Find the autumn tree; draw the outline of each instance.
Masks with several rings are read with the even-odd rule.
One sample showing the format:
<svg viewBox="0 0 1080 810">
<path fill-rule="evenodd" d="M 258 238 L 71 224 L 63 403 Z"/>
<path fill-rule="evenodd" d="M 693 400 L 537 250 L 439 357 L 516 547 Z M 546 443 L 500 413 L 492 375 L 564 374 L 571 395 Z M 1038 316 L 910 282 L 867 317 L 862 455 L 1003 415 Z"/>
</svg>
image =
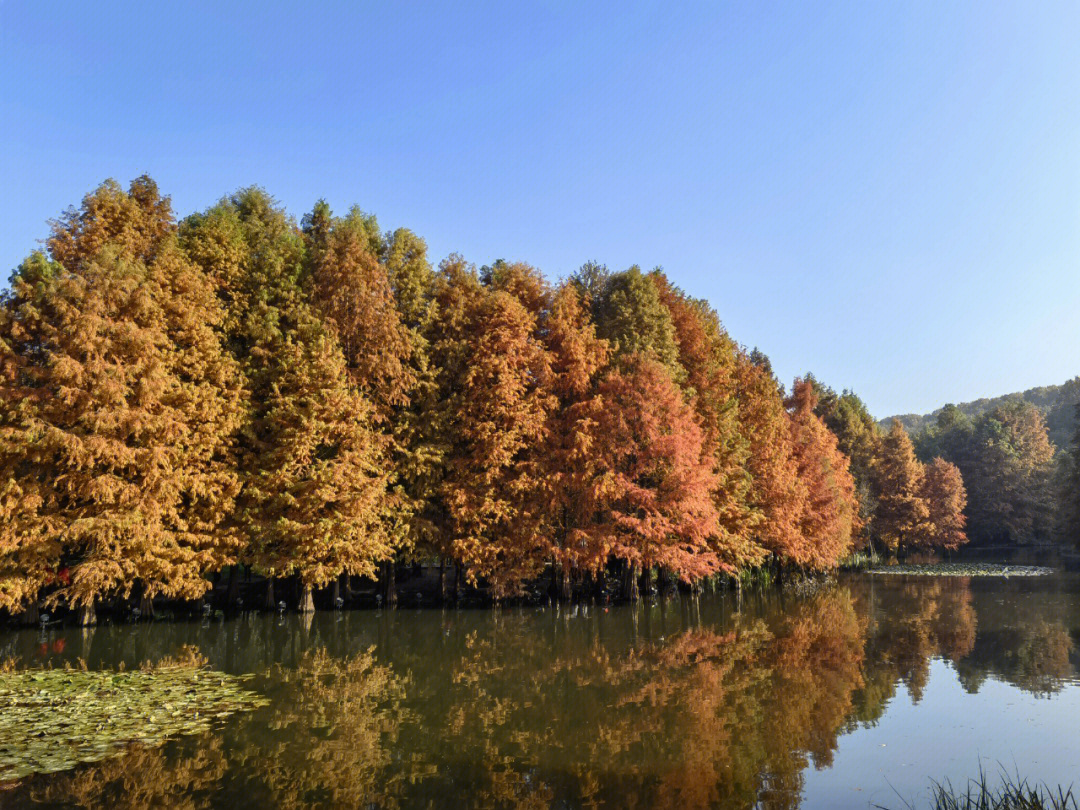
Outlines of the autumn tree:
<svg viewBox="0 0 1080 810">
<path fill-rule="evenodd" d="M 874 484 L 876 503 L 874 518 L 875 535 L 888 549 L 895 551 L 916 544 L 926 532 L 929 513 L 925 497 L 923 464 L 916 458 L 910 438 L 900 422 L 895 419 L 882 441 L 881 449 L 874 471 Z"/>
<path fill-rule="evenodd" d="M 312 609 L 311 591 L 342 573 L 371 574 L 375 563 L 391 555 L 393 547 L 383 528 L 386 505 L 385 441 L 374 427 L 378 412 L 354 382 L 335 332 L 324 326 L 304 291 L 305 242 L 299 229 L 263 190 L 244 189 L 205 213 L 188 218 L 183 230 L 185 248 L 217 283 L 228 311 L 224 338 L 244 368 L 249 413 L 240 435 L 238 465 L 244 486 L 240 500 L 239 521 L 248 541 L 244 559 L 272 577 L 298 575 L 304 587 L 301 609 Z M 272 579 L 266 597 L 273 600 Z"/>
<path fill-rule="evenodd" d="M 383 261 L 398 314 L 409 344 L 406 370 L 411 378 L 408 404 L 396 409 L 393 421 L 393 464 L 397 497 L 404 502 L 408 525 L 401 527 L 406 533 L 405 547 L 417 553 L 439 553 L 437 522 L 439 481 L 444 446 L 440 440 L 438 373 L 430 357 L 433 324 L 436 316 L 436 276 L 428 260 L 426 243 L 408 229 L 400 228 L 384 237 Z M 445 572 L 446 554 L 440 558 L 440 571 Z"/>
<path fill-rule="evenodd" d="M 107 594 L 129 595 L 137 586 L 140 596 L 200 597 L 210 586 L 204 575 L 234 561 L 238 545 L 226 522 L 239 486 L 230 451 L 240 416 L 239 377 L 236 365 L 222 350 L 216 330 L 224 316 L 210 281 L 178 248 L 168 199 L 160 196 L 154 182 L 142 176 L 126 190 L 109 180 L 54 224 L 47 255 L 33 254 L 15 273 L 0 314 L 2 384 L 0 465 L 4 470 L 0 600 L 10 607 L 34 598 L 39 586 L 56 583 L 49 600 L 83 607 L 83 621 L 91 621 L 94 602 Z"/>
<path fill-rule="evenodd" d="M 930 548 L 954 551 L 967 542 L 965 509 L 967 501 L 966 491 L 959 468 L 955 465 L 937 457 L 925 469 L 923 495 L 928 511 L 927 529 L 922 544 Z"/>
<path fill-rule="evenodd" d="M 409 409 L 420 369 L 412 354 L 418 348 L 398 309 L 388 269 L 379 257 L 386 249 L 375 218 L 354 207 L 345 218 L 333 217 L 328 205 L 321 200 L 303 222 L 307 254 L 306 281 L 314 306 L 339 343 L 347 364 L 349 381 L 375 407 L 368 418 L 376 424 L 385 450 L 387 492 L 384 497 L 386 528 L 395 538 L 394 546 L 399 552 L 415 545 L 417 524 L 413 512 L 423 507 L 404 492 L 406 468 L 411 463 Z M 391 589 L 393 580 L 388 577 L 386 587 Z"/>
<path fill-rule="evenodd" d="M 739 353 L 736 367 L 740 430 L 749 443 L 750 451 L 747 466 L 751 475 L 750 504 L 763 518 L 753 535 L 760 545 L 778 559 L 793 557 L 803 542 L 799 523 L 806 507 L 808 488 L 799 477 L 790 421 L 779 386 L 764 355 Z"/>
<path fill-rule="evenodd" d="M 407 405 L 415 377 L 411 368 L 411 345 L 408 332 L 398 311 L 388 272 L 373 248 L 378 246 L 377 226 L 372 218 L 355 208 L 344 218 L 333 218 L 325 202 L 320 202 L 304 221 L 308 255 L 307 275 L 311 299 L 322 317 L 331 327 L 345 357 L 351 382 L 375 405 L 377 418 L 386 423 L 391 423 L 394 409 Z"/>
<path fill-rule="evenodd" d="M 852 548 L 853 533 L 859 526 L 858 501 L 847 457 L 839 450 L 837 439 L 814 412 L 817 401 L 813 381 L 805 379 L 796 379 L 788 405 L 791 415 L 792 442 L 798 477 L 806 488 L 807 497 L 798 521 L 802 543 L 786 552 L 790 561 L 800 566 L 813 569 L 832 569 Z"/>
<path fill-rule="evenodd" d="M 747 468 L 750 444 L 740 429 L 736 371 L 738 349 L 721 325 L 718 315 L 705 301 L 692 299 L 676 287 L 659 271 L 649 275 L 672 321 L 679 365 L 685 372 L 683 383 L 684 396 L 694 409 L 702 426 L 705 454 L 711 460 L 718 487 L 711 495 L 719 517 L 719 532 L 712 540 L 712 549 L 733 567 L 761 562 L 762 549 L 752 541 L 752 530 L 760 521 L 760 516 L 750 508 L 749 499 L 752 480 Z"/>
<path fill-rule="evenodd" d="M 444 262 L 436 293 L 437 315 L 432 327 L 431 355 L 438 371 L 440 413 L 431 416 L 444 427 L 443 479 L 439 486 L 444 548 L 467 567 L 471 579 L 486 578 L 498 596 L 515 592 L 522 581 L 537 574 L 546 559 L 540 511 L 542 502 L 536 451 L 543 446 L 548 414 L 554 402 L 542 383 L 550 373 L 548 354 L 537 338 L 535 316 L 515 296 L 503 290 L 485 287 L 476 272 L 456 257 Z"/>
<path fill-rule="evenodd" d="M 636 598 L 637 572 L 657 565 L 689 583 L 722 570 L 734 573 L 734 566 L 711 550 L 709 541 L 720 533 L 717 511 L 711 495 L 719 487 L 711 460 L 706 454 L 702 428 L 667 369 L 652 357 L 629 356 L 599 384 L 594 451 L 602 475 L 593 481 L 591 499 L 600 507 L 603 517 L 600 529 L 602 541 L 613 556 L 626 562 L 632 573 L 629 582 L 630 598 Z"/>
<path fill-rule="evenodd" d="M 542 478 L 547 505 L 550 554 L 562 575 L 563 595 L 568 597 L 574 572 L 598 572 L 607 563 L 607 550 L 599 525 L 596 480 L 601 474 L 595 452 L 598 425 L 597 415 L 603 407 L 596 389 L 599 376 L 607 365 L 610 354 L 608 344 L 598 337 L 576 286 L 564 283 L 555 293 L 544 327 L 544 341 L 550 357 L 548 388 L 553 397 L 546 434 L 546 444 L 542 452 Z"/>
</svg>

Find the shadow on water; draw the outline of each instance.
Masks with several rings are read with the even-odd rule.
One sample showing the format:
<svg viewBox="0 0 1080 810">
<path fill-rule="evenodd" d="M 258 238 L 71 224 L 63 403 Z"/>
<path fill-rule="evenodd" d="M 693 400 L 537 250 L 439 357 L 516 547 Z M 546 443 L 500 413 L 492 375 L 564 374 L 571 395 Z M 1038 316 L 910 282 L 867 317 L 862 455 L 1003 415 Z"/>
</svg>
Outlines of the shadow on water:
<svg viewBox="0 0 1080 810">
<path fill-rule="evenodd" d="M 224 720 L 215 730 L 57 774 L 31 777 L 0 792 L 1 806 L 218 807 L 644 807 L 798 807 L 807 768 L 846 767 L 833 759 L 842 734 L 879 722 L 901 686 L 918 703 L 934 660 L 947 660 L 972 695 L 990 678 L 1038 695 L 1052 695 L 1076 676 L 1077 603 L 1075 574 L 1027 580 L 850 576 L 814 594 L 798 597 L 776 591 L 748 596 L 739 604 L 723 595 L 611 607 L 584 605 L 501 610 L 415 610 L 321 613 L 311 617 L 254 615 L 195 623 L 120 625 L 11 633 L 0 639 L 0 658 L 56 666 L 83 660 L 92 669 L 156 660 L 192 644 L 219 671 L 257 674 L 251 686 L 271 700 L 268 706 Z"/>
</svg>

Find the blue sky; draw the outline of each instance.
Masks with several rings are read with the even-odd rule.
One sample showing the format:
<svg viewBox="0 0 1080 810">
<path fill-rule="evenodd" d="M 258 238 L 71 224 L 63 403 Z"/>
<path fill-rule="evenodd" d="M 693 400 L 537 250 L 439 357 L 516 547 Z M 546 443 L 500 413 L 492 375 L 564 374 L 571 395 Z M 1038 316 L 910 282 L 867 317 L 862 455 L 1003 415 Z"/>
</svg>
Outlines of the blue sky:
<svg viewBox="0 0 1080 810">
<path fill-rule="evenodd" d="M 833 387 L 855 389 L 878 417 L 1065 380 L 1080 373 L 1080 7 L 1072 2 L 704 3 L 700 5 L 615 3 L 46 3 L 0 0 L 0 268 L 5 274 L 47 234 L 47 221 L 107 177 L 154 176 L 184 215 L 241 186 L 258 182 L 300 217 L 321 196 L 339 211 L 354 203 L 376 214 L 383 228 L 408 226 L 426 239 L 435 260 L 457 251 L 478 264 L 498 258 L 528 261 L 557 278 L 592 258 L 615 268 L 661 265 L 688 292 L 711 300 L 737 341 L 766 350 L 782 379 L 810 370 Z"/>
</svg>

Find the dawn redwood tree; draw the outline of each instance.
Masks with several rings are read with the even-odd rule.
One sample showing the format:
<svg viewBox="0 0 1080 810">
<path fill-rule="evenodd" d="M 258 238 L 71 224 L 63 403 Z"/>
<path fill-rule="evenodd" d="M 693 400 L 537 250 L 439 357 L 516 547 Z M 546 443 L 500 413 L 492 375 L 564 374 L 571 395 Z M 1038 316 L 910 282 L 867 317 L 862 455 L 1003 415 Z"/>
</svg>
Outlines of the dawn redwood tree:
<svg viewBox="0 0 1080 810">
<path fill-rule="evenodd" d="M 675 330 L 671 315 L 661 300 L 657 283 L 652 274 L 644 274 L 636 265 L 623 272 L 603 275 L 590 281 L 595 284 L 602 280 L 603 286 L 596 291 L 592 303 L 598 335 L 607 340 L 618 356 L 642 355 L 650 357 L 665 366 L 676 380 L 681 380 L 684 372 L 679 364 Z"/>
<path fill-rule="evenodd" d="M 575 286 L 565 283 L 555 292 L 544 329 L 544 341 L 550 357 L 549 389 L 554 399 L 546 432 L 546 443 L 541 455 L 542 475 L 548 515 L 550 555 L 562 573 L 563 595 L 567 597 L 573 573 L 599 572 L 607 562 L 607 550 L 598 521 L 599 506 L 596 501 L 595 479 L 599 474 L 595 449 L 598 428 L 597 415 L 601 407 L 596 388 L 598 377 L 607 366 L 610 354 L 608 344 L 597 336 Z"/>
<path fill-rule="evenodd" d="M 385 511 L 388 531 L 395 536 L 394 546 L 399 554 L 415 545 L 417 524 L 412 513 L 421 506 L 402 491 L 409 455 L 408 419 L 410 402 L 418 381 L 413 354 L 415 344 L 399 313 L 387 268 L 378 258 L 384 247 L 375 218 L 354 207 L 345 218 L 334 218 L 326 201 L 320 201 L 302 223 L 308 252 L 306 280 L 312 302 L 342 348 L 352 385 L 375 406 L 368 419 L 377 425 L 382 446 L 387 450 Z M 387 577 L 386 588 L 391 590 L 393 580 Z M 388 562 L 387 575 L 393 573 Z"/>
<path fill-rule="evenodd" d="M 376 427 L 377 409 L 355 384 L 335 333 L 326 328 L 304 290 L 306 245 L 300 229 L 263 190 L 248 187 L 206 212 L 187 218 L 182 229 L 184 247 L 216 282 L 227 313 L 224 338 L 243 368 L 248 409 L 238 442 L 238 466 L 243 484 L 237 517 L 247 542 L 243 559 L 269 576 L 267 602 L 273 602 L 273 577 L 297 575 L 303 586 L 302 609 L 311 609 L 311 590 L 342 574 L 370 574 L 377 562 L 390 558 L 394 543 L 386 536 L 384 515 L 388 511 L 386 441 Z"/>
<path fill-rule="evenodd" d="M 396 410 L 408 404 L 415 378 L 411 366 L 412 344 L 397 308 L 387 269 L 372 249 L 372 219 L 354 208 L 345 218 L 333 218 L 325 202 L 320 202 L 304 220 L 308 247 L 308 281 L 314 306 L 333 331 L 342 349 L 353 384 L 375 405 L 378 418 L 389 426 Z"/>
<path fill-rule="evenodd" d="M 82 608 L 84 621 L 92 621 L 94 602 L 107 595 L 153 597 L 198 598 L 210 587 L 204 575 L 234 561 L 239 545 L 227 522 L 239 486 L 230 451 L 241 414 L 237 365 L 223 351 L 216 331 L 224 317 L 210 280 L 178 249 L 169 204 L 149 178 L 141 177 L 126 192 L 110 180 L 54 224 L 47 255 L 34 254 L 16 271 L 0 312 L 0 346 L 4 393 L 0 401 L 0 467 L 3 471 L 0 602 L 10 608 L 35 597 L 42 584 L 55 584 L 48 599 Z"/>
<path fill-rule="evenodd" d="M 484 286 L 474 270 L 455 257 L 443 263 L 437 294 L 438 315 L 432 329 L 432 356 L 438 370 L 441 414 L 434 417 L 445 429 L 444 477 L 439 487 L 444 547 L 467 571 L 470 580 L 487 579 L 497 597 L 515 593 L 523 581 L 539 574 L 546 558 L 541 508 L 543 504 L 538 451 L 544 445 L 548 414 L 555 403 L 543 384 L 550 373 L 548 354 L 536 336 L 536 318 L 512 293 Z"/>
<path fill-rule="evenodd" d="M 927 530 L 922 544 L 930 548 L 954 551 L 967 542 L 968 538 L 965 532 L 966 518 L 964 511 L 968 499 L 960 471 L 957 466 L 940 458 L 936 458 L 925 467 L 923 495 L 928 511 Z"/>
<path fill-rule="evenodd" d="M 683 386 L 685 397 L 694 409 L 702 426 L 706 455 L 712 460 L 718 487 L 712 494 L 719 518 L 719 531 L 710 544 L 722 560 L 737 568 L 760 563 L 763 556 L 762 550 L 752 539 L 752 530 L 761 522 L 761 516 L 752 510 L 749 503 L 752 480 L 747 468 L 750 445 L 739 426 L 736 371 L 738 349 L 722 326 L 716 313 L 705 301 L 690 299 L 678 288 L 673 287 L 665 275 L 658 271 L 649 275 L 673 323 L 679 365 L 686 371 Z"/>
<path fill-rule="evenodd" d="M 836 438 L 814 411 L 817 401 L 813 381 L 796 379 L 788 403 L 791 414 L 792 443 L 799 477 L 806 488 L 807 496 L 799 522 L 802 544 L 788 551 L 788 560 L 799 566 L 817 570 L 835 568 L 841 559 L 851 551 L 853 534 L 859 526 L 858 503 L 854 482 L 849 470 L 849 459 L 839 450 Z"/>
<path fill-rule="evenodd" d="M 276 372 L 274 380 L 250 427 L 258 464 L 246 482 L 243 501 L 246 530 L 251 544 L 248 559 L 270 576 L 299 575 L 303 588 L 301 610 L 313 610 L 312 589 L 325 586 L 344 573 L 374 577 L 377 562 L 391 557 L 395 549 L 384 526 L 387 472 L 383 464 L 384 439 L 374 429 L 374 408 L 351 384 L 341 348 L 317 321 L 307 317 L 274 347 Z"/>
<path fill-rule="evenodd" d="M 736 369 L 738 388 L 740 430 L 751 446 L 747 465 L 751 475 L 750 504 L 762 517 L 762 523 L 755 529 L 754 537 L 762 547 L 780 561 L 797 557 L 803 542 L 800 521 L 805 512 L 808 490 L 806 484 L 799 477 L 790 421 L 780 390 L 766 358 L 755 352 L 749 356 L 740 352 Z"/>
<path fill-rule="evenodd" d="M 874 472 L 875 501 L 874 526 L 876 536 L 891 552 L 919 545 L 921 538 L 926 535 L 929 516 L 924 487 L 924 467 L 916 457 L 912 443 L 904 427 L 898 420 L 894 420 L 888 432 L 883 439 Z"/>
<path fill-rule="evenodd" d="M 404 546 L 418 553 L 440 554 L 440 596 L 445 590 L 446 555 L 440 552 L 437 527 L 438 490 L 443 449 L 440 439 L 437 372 L 430 358 L 432 330 L 436 315 L 435 291 L 436 276 L 427 258 L 427 247 L 424 241 L 403 227 L 386 236 L 383 260 L 398 313 L 409 343 L 407 370 L 412 379 L 408 405 L 396 409 L 393 421 L 393 454 L 396 494 L 403 502 L 408 524 L 402 528 L 408 535 Z"/>
<path fill-rule="evenodd" d="M 836 437 L 839 449 L 849 459 L 851 472 L 859 499 L 860 509 L 859 516 L 863 526 L 859 542 L 864 543 L 873 530 L 872 519 L 875 505 L 872 485 L 874 465 L 880 451 L 882 431 L 860 398 L 849 390 L 839 394 L 814 380 L 815 391 L 818 397 L 815 414 L 821 418 Z"/>
<path fill-rule="evenodd" d="M 594 405 L 595 436 L 593 446 L 599 474 L 591 482 L 590 500 L 598 506 L 603 518 L 598 529 L 601 541 L 612 556 L 625 561 L 630 570 L 629 597 L 637 598 L 637 573 L 657 565 L 689 583 L 721 571 L 734 572 L 734 567 L 711 550 L 709 541 L 719 533 L 718 515 L 711 495 L 718 485 L 712 462 L 706 454 L 702 428 L 667 369 L 652 357 L 630 355 L 601 382 Z"/>
</svg>

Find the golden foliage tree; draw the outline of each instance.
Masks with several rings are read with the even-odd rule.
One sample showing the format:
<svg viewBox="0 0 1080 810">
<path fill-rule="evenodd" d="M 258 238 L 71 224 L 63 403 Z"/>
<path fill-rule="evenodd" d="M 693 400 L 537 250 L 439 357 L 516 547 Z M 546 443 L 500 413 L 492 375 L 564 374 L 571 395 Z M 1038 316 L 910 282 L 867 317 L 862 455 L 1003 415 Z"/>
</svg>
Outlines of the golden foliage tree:
<svg viewBox="0 0 1080 810">
<path fill-rule="evenodd" d="M 747 465 L 752 478 L 749 503 L 762 517 L 762 521 L 755 531 L 756 540 L 768 551 L 781 560 L 792 558 L 792 550 L 799 548 L 803 542 L 800 523 L 809 496 L 806 483 L 800 479 L 790 422 L 779 387 L 765 358 L 739 354 L 737 368 L 740 429 L 751 445 Z"/>
<path fill-rule="evenodd" d="M 854 481 L 849 470 L 849 460 L 838 448 L 836 438 L 814 412 L 816 397 L 812 381 L 796 379 L 790 399 L 792 438 L 798 476 L 806 487 L 807 497 L 799 521 L 801 544 L 787 551 L 788 559 L 796 564 L 815 569 L 834 568 L 851 549 L 854 531 L 859 527 L 858 504 Z"/>
<path fill-rule="evenodd" d="M 925 498 L 923 465 L 916 458 L 911 440 L 900 422 L 894 419 L 889 431 L 883 439 L 874 470 L 874 483 L 876 499 L 874 518 L 875 534 L 888 549 L 893 550 L 917 545 L 927 532 L 929 512 Z"/>
<path fill-rule="evenodd" d="M 328 331 L 303 289 L 305 245 L 299 229 L 263 190 L 244 189 L 205 213 L 188 219 L 183 230 L 185 247 L 217 282 L 228 313 L 224 337 L 244 368 L 248 408 L 239 443 L 239 468 L 242 479 L 239 519 L 247 541 L 244 559 L 273 577 L 297 575 L 305 587 L 301 608 L 311 609 L 311 591 L 343 573 L 372 574 L 375 562 L 389 557 L 394 550 L 385 530 L 387 480 L 385 440 L 376 429 L 377 411 L 355 383 L 335 332 Z"/>
<path fill-rule="evenodd" d="M 9 604 L 34 597 L 37 586 L 57 582 L 50 598 L 88 607 L 105 594 L 128 595 L 138 582 L 142 596 L 199 597 L 210 585 L 203 575 L 233 561 L 239 545 L 225 523 L 239 486 L 230 451 L 240 415 L 239 378 L 235 363 L 223 352 L 216 331 L 224 316 L 208 278 L 178 250 L 168 204 L 150 180 L 140 177 L 127 192 L 108 182 L 57 222 L 47 245 L 51 257 L 35 253 L 16 273 L 0 314 L 5 394 L 0 410 L 3 432 L 0 462 L 6 473 L 5 506 L 13 511 L 0 529 L 5 568 L 20 571 L 0 586 L 0 599 Z"/>
<path fill-rule="evenodd" d="M 545 560 L 541 510 L 542 498 L 537 451 L 542 446 L 552 399 L 542 383 L 550 373 L 548 353 L 537 338 L 536 316 L 508 291 L 486 288 L 473 270 L 455 258 L 444 263 L 437 293 L 438 313 L 433 329 L 432 355 L 439 370 L 440 422 L 446 426 L 444 476 L 439 489 L 444 516 L 445 548 L 468 569 L 470 578 L 487 578 L 497 596 L 515 592 L 523 579 L 537 575 Z"/>
</svg>

